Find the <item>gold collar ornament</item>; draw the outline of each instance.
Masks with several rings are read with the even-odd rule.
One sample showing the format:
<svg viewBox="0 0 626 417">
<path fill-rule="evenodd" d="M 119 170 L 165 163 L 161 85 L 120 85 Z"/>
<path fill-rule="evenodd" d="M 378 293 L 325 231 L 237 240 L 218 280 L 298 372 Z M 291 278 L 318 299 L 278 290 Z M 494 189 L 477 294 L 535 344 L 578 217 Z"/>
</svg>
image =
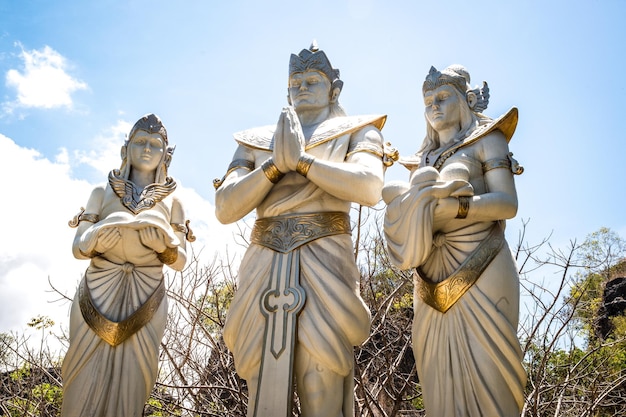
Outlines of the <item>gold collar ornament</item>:
<svg viewBox="0 0 626 417">
<path fill-rule="evenodd" d="M 139 191 L 134 183 L 126 179 L 121 176 L 120 170 L 115 169 L 110 172 L 108 179 L 111 187 L 115 193 L 121 200 L 122 204 L 135 215 L 143 211 L 153 208 L 156 204 L 164 199 L 172 193 L 176 188 L 177 184 L 171 177 L 167 177 L 163 184 L 155 183 L 146 186 L 143 190 Z"/>
</svg>

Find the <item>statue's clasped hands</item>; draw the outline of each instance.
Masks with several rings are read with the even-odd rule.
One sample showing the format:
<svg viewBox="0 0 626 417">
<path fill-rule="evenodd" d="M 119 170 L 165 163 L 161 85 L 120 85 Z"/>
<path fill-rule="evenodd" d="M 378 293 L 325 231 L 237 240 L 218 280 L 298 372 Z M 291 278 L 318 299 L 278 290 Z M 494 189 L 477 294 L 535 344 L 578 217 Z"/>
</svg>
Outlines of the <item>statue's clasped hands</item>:
<svg viewBox="0 0 626 417">
<path fill-rule="evenodd" d="M 274 136 L 274 142 L 272 159 L 277 168 L 280 172 L 285 173 L 296 170 L 299 158 L 304 154 L 305 146 L 305 137 L 298 116 L 293 107 L 284 107 L 281 113 Z"/>
<path fill-rule="evenodd" d="M 105 253 L 116 245 L 122 237 L 122 235 L 116 227 L 106 227 L 97 231 L 96 240 L 96 244 L 92 249 L 98 253 Z M 79 247 L 82 253 L 90 253 L 90 247 L 93 241 L 94 233 L 84 233 L 80 240 Z"/>
<path fill-rule="evenodd" d="M 164 241 L 163 233 L 158 229 L 154 227 L 146 227 L 138 231 L 140 239 L 143 245 L 153 250 L 158 253 L 164 252 L 167 248 Z"/>
</svg>

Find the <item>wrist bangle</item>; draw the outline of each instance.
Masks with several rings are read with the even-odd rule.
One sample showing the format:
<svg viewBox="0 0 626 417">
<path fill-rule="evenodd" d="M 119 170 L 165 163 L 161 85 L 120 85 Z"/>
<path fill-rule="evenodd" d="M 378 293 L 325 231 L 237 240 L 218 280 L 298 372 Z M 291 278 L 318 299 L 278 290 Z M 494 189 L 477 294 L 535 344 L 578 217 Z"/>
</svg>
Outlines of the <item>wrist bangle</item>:
<svg viewBox="0 0 626 417">
<path fill-rule="evenodd" d="M 158 253 L 157 254 L 157 258 L 163 263 L 169 265 L 173 263 L 177 260 L 178 256 L 178 247 L 174 247 L 174 248 L 167 247 L 164 252 Z"/>
<path fill-rule="evenodd" d="M 307 177 L 308 172 L 315 159 L 314 157 L 306 154 L 303 154 L 299 159 L 297 164 L 296 171 L 301 175 L 305 177 Z"/>
<path fill-rule="evenodd" d="M 283 178 L 285 174 L 279 171 L 271 158 L 268 158 L 261 166 L 264 173 L 268 180 L 274 184 L 278 182 Z"/>
<path fill-rule="evenodd" d="M 93 250 L 88 253 L 83 252 L 81 249 L 79 249 L 80 253 L 84 256 L 89 258 L 93 258 L 102 255 L 102 254 L 94 250 Z"/>
<path fill-rule="evenodd" d="M 458 210 L 458 212 L 455 218 L 460 219 L 465 219 L 467 216 L 469 209 L 470 202 L 470 198 L 466 196 L 461 196 L 459 197 L 458 198 L 459 205 Z"/>
</svg>

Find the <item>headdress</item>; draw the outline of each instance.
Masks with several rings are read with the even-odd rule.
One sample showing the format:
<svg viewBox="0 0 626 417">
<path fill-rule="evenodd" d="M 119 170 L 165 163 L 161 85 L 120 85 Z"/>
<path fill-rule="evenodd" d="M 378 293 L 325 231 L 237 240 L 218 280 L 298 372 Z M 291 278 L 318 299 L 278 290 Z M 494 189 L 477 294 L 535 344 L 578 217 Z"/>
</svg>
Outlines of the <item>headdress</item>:
<svg viewBox="0 0 626 417">
<path fill-rule="evenodd" d="M 303 49 L 298 55 L 292 54 L 291 55 L 289 63 L 289 75 L 304 72 L 310 70 L 315 70 L 321 72 L 328 78 L 332 85 L 332 88 L 342 88 L 343 83 L 340 79 L 340 70 L 333 68 L 328 58 L 324 52 L 320 50 L 315 40 L 314 40 L 309 49 Z"/>
<path fill-rule="evenodd" d="M 471 109 L 476 112 L 482 112 L 487 108 L 489 100 L 489 89 L 487 83 L 483 80 L 483 88 L 478 87 L 471 90 L 470 81 L 470 74 L 462 65 L 452 65 L 439 72 L 433 65 L 430 70 L 423 84 L 423 94 L 433 90 L 443 85 L 449 85 L 457 89 L 463 97 L 467 97 L 468 92 L 476 95 L 477 101 Z"/>
<path fill-rule="evenodd" d="M 132 128 L 127 138 L 126 143 L 128 143 L 133 137 L 137 131 L 142 130 L 148 133 L 158 133 L 163 139 L 166 146 L 168 143 L 167 132 L 165 127 L 158 116 L 154 114 L 147 114 L 138 120 Z"/>
<path fill-rule="evenodd" d="M 166 180 L 167 175 L 167 171 L 171 162 L 175 147 L 169 147 L 168 142 L 167 131 L 160 118 L 156 115 L 151 113 L 145 115 L 136 122 L 127 136 L 126 140 L 121 150 L 122 163 L 120 168 L 121 174 L 123 178 L 128 178 L 130 167 L 127 160 L 127 147 L 138 131 L 144 131 L 151 134 L 156 133 L 160 135 L 163 139 L 163 157 L 157 169 L 155 177 L 155 182 L 160 183 Z"/>
</svg>

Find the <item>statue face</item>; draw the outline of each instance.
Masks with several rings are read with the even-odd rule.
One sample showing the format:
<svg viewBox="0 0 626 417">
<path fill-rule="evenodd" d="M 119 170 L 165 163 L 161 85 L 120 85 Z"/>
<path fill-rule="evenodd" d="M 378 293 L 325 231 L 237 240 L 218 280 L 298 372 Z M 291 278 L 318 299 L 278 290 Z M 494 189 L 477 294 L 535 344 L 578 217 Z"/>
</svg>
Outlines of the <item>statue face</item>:
<svg viewBox="0 0 626 417">
<path fill-rule="evenodd" d="M 289 83 L 289 96 L 292 104 L 296 110 L 311 110 L 328 108 L 330 101 L 330 90 L 331 84 L 327 77 L 315 70 L 311 70 L 303 73 L 295 73 L 290 76 Z"/>
<path fill-rule="evenodd" d="M 447 85 L 443 85 L 433 90 L 424 93 L 425 114 L 428 121 L 436 131 L 447 129 L 457 126 L 460 128 L 461 116 L 461 102 L 459 96 L 456 92 L 453 87 Z"/>
<path fill-rule="evenodd" d="M 135 135 L 128 145 L 128 151 L 129 163 L 133 168 L 143 172 L 155 171 L 161 161 L 164 153 L 164 143 L 162 137 L 157 133 L 150 133 L 140 130 Z"/>
</svg>

